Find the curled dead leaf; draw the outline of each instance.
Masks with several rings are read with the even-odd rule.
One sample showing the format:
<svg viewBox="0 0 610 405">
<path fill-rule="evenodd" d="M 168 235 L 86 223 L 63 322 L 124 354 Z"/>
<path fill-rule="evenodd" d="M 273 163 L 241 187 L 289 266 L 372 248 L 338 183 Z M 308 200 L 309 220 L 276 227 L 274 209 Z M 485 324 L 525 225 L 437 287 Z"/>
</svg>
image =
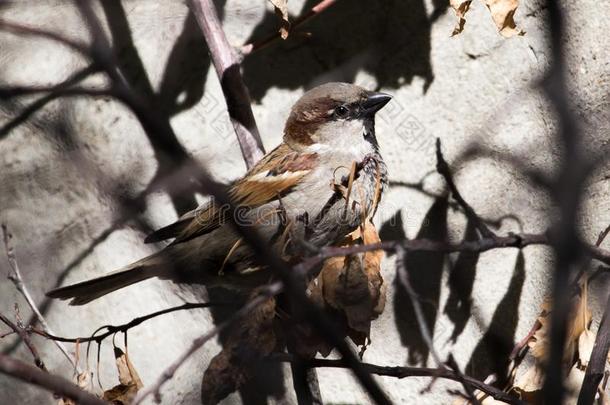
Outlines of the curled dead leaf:
<svg viewBox="0 0 610 405">
<path fill-rule="evenodd" d="M 386 287 L 381 274 L 381 261 L 383 257 L 383 251 L 373 251 L 354 255 L 330 258 L 326 260 L 322 269 L 318 276 L 309 283 L 308 293 L 311 300 L 332 313 L 339 323 L 344 322 L 346 334 L 358 345 L 365 345 L 369 337 L 371 322 L 381 314 L 385 306 L 385 299 Z M 339 246 L 352 246 L 358 244 L 374 244 L 380 241 L 378 234 L 373 224 L 368 219 L 362 227 L 348 235 Z M 319 342 L 312 338 L 302 347 L 304 355 L 313 355 L 316 351 L 324 355 L 329 354 L 331 348 L 323 342 Z"/>
<path fill-rule="evenodd" d="M 466 20 L 465 15 L 468 11 L 473 0 L 450 0 L 450 5 L 454 10 L 458 19 L 458 21 L 451 35 L 451 36 L 455 36 L 463 31 Z"/>
<path fill-rule="evenodd" d="M 483 1 L 490 13 L 499 33 L 503 36 L 507 38 L 517 35 L 523 35 L 526 33 L 517 27 L 513 17 L 519 5 L 519 0 L 483 0 Z M 473 0 L 450 0 L 450 5 L 454 11 L 458 20 L 451 35 L 455 36 L 463 31 L 466 21 L 465 15 L 469 10 Z"/>
<path fill-rule="evenodd" d="M 269 0 L 273 6 L 276 14 L 281 21 L 281 25 L 279 31 L 282 39 L 286 39 L 288 37 L 290 28 L 290 23 L 288 17 L 287 0 Z"/>
<path fill-rule="evenodd" d="M 540 364 L 536 363 L 528 367 L 524 373 L 519 376 L 515 381 L 512 388 L 519 396 L 522 399 L 532 404 L 540 403 L 542 389 L 544 381 L 544 371 Z"/>
<path fill-rule="evenodd" d="M 119 384 L 104 392 L 103 399 L 117 405 L 125 405 L 130 404 L 137 393 L 143 386 L 142 382 L 135 368 L 129 359 L 128 355 L 119 348 L 115 346 L 114 351 L 116 363 L 119 376 Z"/>
<path fill-rule="evenodd" d="M 575 354 L 578 347 L 578 342 L 582 333 L 587 330 L 591 320 L 591 312 L 588 306 L 587 299 L 587 287 L 586 283 L 581 283 L 577 294 L 572 297 L 571 313 L 569 319 L 564 356 L 564 364 L 569 365 Z M 547 353 L 549 346 L 549 335 L 551 306 L 551 302 L 548 298 L 543 304 L 543 309 L 537 321 L 542 325 L 534 334 L 528 343 L 532 355 L 542 363 L 546 360 Z"/>
<path fill-rule="evenodd" d="M 526 33 L 522 30 L 517 28 L 514 19 L 514 15 L 519 4 L 519 0 L 484 0 L 487 7 L 498 30 L 501 35 L 507 38 L 517 35 L 523 35 Z"/>
<path fill-rule="evenodd" d="M 581 334 L 578 340 L 578 354 L 580 366 L 583 368 L 587 367 L 589 362 L 595 341 L 596 337 L 595 333 L 587 329 Z"/>
</svg>

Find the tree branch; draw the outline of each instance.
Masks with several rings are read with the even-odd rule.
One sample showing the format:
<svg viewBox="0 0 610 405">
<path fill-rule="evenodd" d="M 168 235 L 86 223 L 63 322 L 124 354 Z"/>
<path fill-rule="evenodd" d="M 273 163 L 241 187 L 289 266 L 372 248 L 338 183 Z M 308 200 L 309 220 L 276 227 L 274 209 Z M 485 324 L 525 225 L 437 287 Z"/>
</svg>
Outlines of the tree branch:
<svg viewBox="0 0 610 405">
<path fill-rule="evenodd" d="M 0 372 L 16 378 L 28 383 L 44 388 L 63 397 L 69 398 L 81 405 L 108 405 L 108 403 L 89 393 L 67 380 L 61 377 L 53 375 L 20 361 L 11 358 L 5 355 L 0 353 Z"/>
<path fill-rule="evenodd" d="M 94 342 L 99 343 L 109 336 L 121 332 L 126 332 L 130 329 L 146 321 L 161 315 L 173 312 L 184 310 L 200 308 L 206 308 L 214 306 L 228 305 L 230 304 L 214 303 L 186 303 L 179 306 L 173 307 L 158 311 L 142 316 L 135 318 L 128 322 L 120 325 L 104 325 L 99 328 L 90 336 L 84 337 L 68 338 L 55 335 L 48 331 L 42 331 L 32 328 L 30 331 L 39 335 L 54 341 L 61 342 L 77 343 Z M 103 329 L 106 329 L 105 333 L 99 334 Z"/>
<path fill-rule="evenodd" d="M 40 356 L 38 351 L 31 341 L 30 337 L 25 329 L 20 325 L 15 324 L 2 314 L 0 314 L 0 321 L 1 321 L 11 328 L 14 332 L 18 334 L 25 344 L 32 355 L 36 366 L 45 372 L 49 372 L 46 367 Z"/>
<path fill-rule="evenodd" d="M 362 367 L 372 374 L 402 379 L 410 377 L 425 377 L 449 379 L 458 382 L 464 381 L 470 385 L 498 400 L 517 405 L 527 405 L 524 401 L 514 397 L 503 391 L 471 377 L 457 373 L 447 368 L 406 367 L 392 366 L 382 366 L 369 363 L 361 363 Z M 349 366 L 344 360 L 336 360 L 315 358 L 304 362 L 307 367 L 316 368 L 349 368 Z M 284 353 L 275 353 L 267 358 L 273 361 L 290 362 L 299 361 L 294 356 Z"/>
<path fill-rule="evenodd" d="M 290 32 L 293 32 L 297 28 L 314 17 L 318 15 L 337 2 L 335 0 L 322 0 L 303 15 L 290 22 Z M 243 45 L 240 49 L 241 57 L 246 56 L 263 48 L 269 45 L 280 38 L 282 37 L 278 31 L 261 40 Z"/>
<path fill-rule="evenodd" d="M 8 280 L 12 281 L 18 291 L 22 294 L 33 313 L 45 332 L 52 335 L 53 333 L 46 320 L 38 308 L 33 298 L 23 281 L 13 248 L 10 243 L 12 236 L 9 232 L 6 225 L 2 223 L 3 240 L 7 258 L 10 269 L 8 276 Z M 55 344 L 72 365 L 79 374 L 81 371 L 77 364 L 67 350 L 64 345 L 56 341 Z M 31 350 L 32 350 L 31 344 L 27 338 L 27 333 L 23 334 L 18 331 L 16 331 L 21 337 Z"/>
<path fill-rule="evenodd" d="M 208 46 L 214 67 L 220 80 L 230 119 L 236 134 L 247 167 L 251 168 L 265 153 L 258 129 L 251 108 L 251 103 L 248 91 L 241 75 L 239 62 L 233 52 L 233 48 L 229 44 L 221 25 L 214 5 L 211 0 L 191 0 L 191 9 L 202 31 Z"/>
</svg>

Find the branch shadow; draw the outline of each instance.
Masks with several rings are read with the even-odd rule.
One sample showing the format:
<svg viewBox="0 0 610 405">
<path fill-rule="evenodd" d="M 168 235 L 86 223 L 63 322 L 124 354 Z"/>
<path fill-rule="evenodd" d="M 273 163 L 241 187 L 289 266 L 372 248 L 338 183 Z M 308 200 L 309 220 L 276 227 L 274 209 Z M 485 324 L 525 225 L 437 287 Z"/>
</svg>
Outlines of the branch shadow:
<svg viewBox="0 0 610 405">
<path fill-rule="evenodd" d="M 392 0 L 381 2 L 361 0 L 354 2 L 338 2 L 323 13 L 306 24 L 302 29 L 292 33 L 285 42 L 281 40 L 247 57 L 243 64 L 244 77 L 253 99 L 260 101 L 271 87 L 294 89 L 311 85 L 318 77 L 341 66 L 342 70 L 334 80 L 353 82 L 359 69 L 363 69 L 376 77 L 379 86 L 397 88 L 412 82 L 416 76 L 424 80 L 424 92 L 432 84 L 434 77 L 431 61 L 431 25 L 447 10 L 448 0 L 435 0 L 433 13 L 428 16 L 424 0 Z M 269 11 L 255 28 L 247 42 L 254 42 L 277 30 L 277 16 Z M 302 10 L 310 10 L 319 1 L 308 0 Z M 305 30 L 312 35 L 303 35 Z"/>
<path fill-rule="evenodd" d="M 409 252 L 406 261 L 406 268 L 409 273 L 411 284 L 421 300 L 425 319 L 429 329 L 433 335 L 438 311 L 442 274 L 445 261 L 445 255 L 438 252 L 422 252 Z M 425 364 L 429 355 L 429 350 L 419 329 L 413 307 L 408 294 L 397 277 L 394 282 L 395 293 L 394 298 L 394 309 L 396 325 L 403 345 L 408 348 L 408 363 L 413 364 Z M 447 223 L 448 199 L 443 197 L 435 200 L 425 217 L 416 238 L 427 238 L 432 240 L 445 241 L 447 237 Z M 390 232 L 382 226 L 382 237 Z"/>
<path fill-rule="evenodd" d="M 449 295 L 445 305 L 444 312 L 454 325 L 454 329 L 451 335 L 450 339 L 454 344 L 463 331 L 471 315 L 472 303 L 472 293 L 474 281 L 476 273 L 476 268 L 480 254 L 477 252 L 469 252 L 465 251 L 460 253 L 455 263 L 451 269 L 448 281 Z M 478 237 L 475 225 L 468 220 L 464 240 L 476 240 Z"/>
<path fill-rule="evenodd" d="M 159 93 L 155 92 L 139 53 L 135 46 L 125 10 L 121 2 L 101 2 L 111 35 L 114 52 L 116 56 L 119 69 L 129 84 L 141 97 L 149 102 L 149 107 L 156 112 L 157 124 L 165 130 L 153 133 L 146 131 L 148 137 L 159 165 L 155 178 L 159 178 L 177 169 L 189 160 L 188 154 L 179 141 L 170 124 L 170 118 L 177 113 L 194 105 L 202 98 L 205 79 L 211 63 L 205 48 L 201 46 L 204 41 L 194 17 L 190 11 L 185 20 L 182 32 L 175 43 L 168 59 Z M 175 191 L 172 187 L 168 187 L 167 191 L 177 212 L 181 215 L 195 208 L 197 204 L 194 192 Z"/>
<path fill-rule="evenodd" d="M 496 386 L 503 387 L 507 381 L 507 376 L 510 354 L 514 346 L 514 340 L 518 319 L 518 311 L 514 310 L 519 306 L 525 275 L 525 261 L 523 253 L 519 251 L 515 264 L 513 274 L 506 293 L 498 305 L 495 311 L 488 329 L 474 350 L 466 367 L 468 374 L 479 380 L 483 380 L 493 373 L 497 376 Z"/>
</svg>

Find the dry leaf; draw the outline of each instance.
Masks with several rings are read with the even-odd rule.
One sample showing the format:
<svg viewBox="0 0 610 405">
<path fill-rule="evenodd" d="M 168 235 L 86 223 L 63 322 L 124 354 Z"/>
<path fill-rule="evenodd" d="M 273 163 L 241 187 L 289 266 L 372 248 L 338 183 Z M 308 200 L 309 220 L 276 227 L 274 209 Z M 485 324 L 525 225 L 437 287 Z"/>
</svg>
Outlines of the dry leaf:
<svg viewBox="0 0 610 405">
<path fill-rule="evenodd" d="M 252 367 L 256 362 L 273 351 L 276 346 L 276 338 L 273 327 L 273 321 L 275 317 L 275 300 L 270 298 L 247 316 L 243 318 L 240 324 L 231 331 L 227 342 L 220 353 L 213 358 L 203 377 L 202 384 L 202 404 L 216 404 L 231 393 L 238 389 L 251 377 Z"/>
<path fill-rule="evenodd" d="M 282 39 L 286 39 L 288 37 L 290 28 L 290 23 L 288 17 L 287 0 L 269 0 L 272 4 L 274 8 L 276 15 L 280 18 L 281 24 L 279 31 Z"/>
<path fill-rule="evenodd" d="M 541 392 L 544 380 L 544 371 L 540 364 L 536 362 L 520 376 L 516 380 L 513 385 L 513 390 L 518 393 L 521 399 L 531 403 L 539 403 L 541 395 Z"/>
<path fill-rule="evenodd" d="M 594 333 L 587 329 L 580 335 L 578 342 L 578 352 L 579 362 L 581 367 L 586 368 L 589 362 L 595 341 L 596 336 Z"/>
<path fill-rule="evenodd" d="M 466 20 L 465 15 L 468 11 L 470 7 L 472 0 L 450 0 L 450 5 L 454 10 L 458 19 L 458 21 L 451 35 L 451 36 L 455 36 L 463 31 Z"/>
<path fill-rule="evenodd" d="M 310 299 L 321 307 L 326 309 L 338 325 L 344 324 L 344 332 L 358 345 L 365 345 L 368 340 L 371 322 L 379 316 L 385 307 L 385 297 L 386 287 L 381 274 L 381 261 L 383 257 L 383 251 L 372 251 L 354 255 L 330 258 L 326 260 L 322 269 L 317 277 L 309 283 L 308 292 Z M 298 349 L 300 354 L 304 356 L 313 356 L 317 351 L 324 356 L 329 354 L 332 348 L 314 335 L 313 331 L 299 330 L 299 335 L 295 337 L 299 342 Z M 349 234 L 339 246 L 345 247 L 360 244 L 374 244 L 380 241 L 378 234 L 374 226 L 370 221 L 366 220 L 364 226 Z"/>
<path fill-rule="evenodd" d="M 142 382 L 137 372 L 129 359 L 128 355 L 119 348 L 115 347 L 114 350 L 117 368 L 119 376 L 119 384 L 104 392 L 103 397 L 104 400 L 120 405 L 129 405 L 137 393 L 143 386 Z"/>
<path fill-rule="evenodd" d="M 519 4 L 519 0 L 484 0 L 491 14 L 493 20 L 500 34 L 506 38 L 518 35 L 524 35 L 525 32 L 517 28 L 514 19 L 515 12 Z"/>
<path fill-rule="evenodd" d="M 588 327 L 591 320 L 591 312 L 587 303 L 587 286 L 585 282 L 580 285 L 580 292 L 572 298 L 572 310 L 569 319 L 564 356 L 564 364 L 568 365 L 575 355 L 580 336 Z M 531 350 L 531 354 L 541 362 L 545 361 L 549 344 L 550 312 L 551 302 L 548 298 L 543 304 L 543 309 L 538 319 L 541 325 L 528 344 Z"/>
</svg>

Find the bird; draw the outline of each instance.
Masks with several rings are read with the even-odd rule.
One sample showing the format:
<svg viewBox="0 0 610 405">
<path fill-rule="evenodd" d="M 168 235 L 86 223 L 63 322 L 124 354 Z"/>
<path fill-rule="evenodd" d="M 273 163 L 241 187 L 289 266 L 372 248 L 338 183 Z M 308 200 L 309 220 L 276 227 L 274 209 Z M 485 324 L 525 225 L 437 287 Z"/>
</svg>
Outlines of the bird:
<svg viewBox="0 0 610 405">
<path fill-rule="evenodd" d="M 241 221 L 242 225 L 252 225 L 275 253 L 288 260 L 306 256 L 312 250 L 336 244 L 372 217 L 387 184 L 387 167 L 383 160 L 375 132 L 375 114 L 393 98 L 385 93 L 372 91 L 350 83 L 333 82 L 320 85 L 304 93 L 291 109 L 285 124 L 282 142 L 267 154 L 242 177 L 228 185 L 228 194 L 233 203 L 233 210 L 212 200 L 181 216 L 177 221 L 150 234 L 144 241 L 148 243 L 174 239 L 161 250 L 118 270 L 99 277 L 49 291 L 46 296 L 71 301 L 70 305 L 82 305 L 114 291 L 153 277 L 170 280 L 177 283 L 202 284 L 209 288 L 219 286 L 240 291 L 251 289 L 269 282 L 272 276 L 256 259 L 256 255 L 241 239 L 231 221 Z"/>
</svg>

